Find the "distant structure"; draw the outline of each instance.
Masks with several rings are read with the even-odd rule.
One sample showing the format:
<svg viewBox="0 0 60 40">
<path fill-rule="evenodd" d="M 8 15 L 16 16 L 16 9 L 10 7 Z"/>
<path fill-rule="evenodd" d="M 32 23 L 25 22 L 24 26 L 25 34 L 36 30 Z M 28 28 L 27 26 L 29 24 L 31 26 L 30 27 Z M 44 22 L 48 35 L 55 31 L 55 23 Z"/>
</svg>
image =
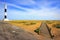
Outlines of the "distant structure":
<svg viewBox="0 0 60 40">
<path fill-rule="evenodd" d="M 2 20 L 6 21 L 10 21 L 7 19 L 7 4 L 5 2 L 4 7 L 4 19 Z"/>
<path fill-rule="evenodd" d="M 47 37 L 51 37 L 53 39 L 54 36 L 51 30 L 51 28 L 49 28 L 47 24 L 43 22 L 40 27 L 39 30 L 39 36 L 40 34 L 46 36 Z"/>
</svg>

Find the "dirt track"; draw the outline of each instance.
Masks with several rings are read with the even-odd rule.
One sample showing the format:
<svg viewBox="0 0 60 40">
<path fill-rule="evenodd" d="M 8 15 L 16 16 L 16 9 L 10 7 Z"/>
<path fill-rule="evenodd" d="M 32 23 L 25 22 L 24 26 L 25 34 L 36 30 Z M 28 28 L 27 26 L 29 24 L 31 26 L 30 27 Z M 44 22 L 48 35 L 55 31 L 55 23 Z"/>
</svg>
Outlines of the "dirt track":
<svg viewBox="0 0 60 40">
<path fill-rule="evenodd" d="M 42 40 L 60 40 L 60 29 L 54 28 L 52 28 L 53 34 L 54 34 L 54 38 L 52 39 L 48 37 L 41 35 L 35 34 L 37 33 L 33 33 L 25 32 L 27 31 L 20 29 L 22 28 L 19 28 L 16 26 L 10 24 L 6 22 L 0 22 L 0 40 L 39 40 L 37 39 Z"/>
<path fill-rule="evenodd" d="M 37 40 L 36 36 L 35 38 L 34 35 L 21 29 L 17 27 L 6 22 L 0 22 L 0 40 Z"/>
</svg>

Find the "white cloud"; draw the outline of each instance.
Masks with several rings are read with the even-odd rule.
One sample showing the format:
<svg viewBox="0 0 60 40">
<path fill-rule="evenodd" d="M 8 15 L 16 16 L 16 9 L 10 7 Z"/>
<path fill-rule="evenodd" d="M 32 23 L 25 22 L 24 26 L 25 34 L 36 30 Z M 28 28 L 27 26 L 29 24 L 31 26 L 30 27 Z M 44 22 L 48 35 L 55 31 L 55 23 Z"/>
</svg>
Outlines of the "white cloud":
<svg viewBox="0 0 60 40">
<path fill-rule="evenodd" d="M 27 5 L 31 5 L 36 3 L 32 0 L 13 0 L 18 4 Z"/>
<path fill-rule="evenodd" d="M 56 19 L 58 20 L 58 19 L 60 19 L 60 16 L 59 16 L 60 14 L 57 13 L 58 10 L 56 8 L 49 9 L 49 8 L 43 8 L 41 10 L 27 9 L 28 11 L 27 12 L 22 12 L 22 11 L 12 10 L 7 13 L 11 13 L 10 15 L 12 14 L 14 16 L 15 15 L 16 18 L 21 18 L 22 17 L 22 19 L 29 19 L 29 18 L 32 19 L 33 18 L 33 19 L 48 19 L 48 20 L 50 19 L 50 20 L 56 20 Z M 14 14 L 12 14 L 11 12 L 14 12 Z M 29 17 L 27 18 L 27 17 Z"/>
</svg>

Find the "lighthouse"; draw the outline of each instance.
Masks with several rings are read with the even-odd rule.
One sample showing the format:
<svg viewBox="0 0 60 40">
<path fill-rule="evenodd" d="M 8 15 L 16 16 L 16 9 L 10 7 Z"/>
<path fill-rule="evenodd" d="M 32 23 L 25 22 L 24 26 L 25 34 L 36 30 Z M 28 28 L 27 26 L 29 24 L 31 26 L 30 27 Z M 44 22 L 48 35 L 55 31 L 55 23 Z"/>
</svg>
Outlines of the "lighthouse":
<svg viewBox="0 0 60 40">
<path fill-rule="evenodd" d="M 6 21 L 9 21 L 7 17 L 7 4 L 4 4 L 4 19 L 2 20 Z"/>
</svg>

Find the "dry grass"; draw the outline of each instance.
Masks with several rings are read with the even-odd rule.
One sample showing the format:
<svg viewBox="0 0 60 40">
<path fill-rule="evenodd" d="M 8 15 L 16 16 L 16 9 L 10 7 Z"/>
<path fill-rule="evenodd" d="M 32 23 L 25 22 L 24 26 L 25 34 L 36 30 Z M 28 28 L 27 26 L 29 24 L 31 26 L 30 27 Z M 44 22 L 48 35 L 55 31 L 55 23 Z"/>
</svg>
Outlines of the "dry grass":
<svg viewBox="0 0 60 40">
<path fill-rule="evenodd" d="M 16 20 L 8 22 L 11 23 L 13 25 L 15 25 L 29 32 L 34 32 L 35 29 L 39 28 L 42 22 L 46 22 L 48 25 L 48 26 L 52 28 L 54 24 L 60 24 L 60 21 L 58 20 Z"/>
<path fill-rule="evenodd" d="M 60 29 L 59 29 L 55 27 L 53 27 L 53 25 L 58 24 L 60 24 L 60 21 L 58 20 L 16 20 L 8 22 L 11 23 L 13 25 L 15 25 L 27 31 L 35 34 L 35 35 L 37 34 L 33 31 L 35 30 L 40 27 L 40 26 L 42 22 L 46 22 L 47 24 L 52 30 L 55 36 L 59 38 L 55 38 L 55 40 L 58 40 L 56 39 L 60 40 L 60 37 L 59 39 L 60 36 L 59 37 L 55 35 L 59 35 L 60 35 L 60 30 Z M 44 40 L 45 37 L 42 37 L 43 40 Z M 41 37 L 40 35 L 38 38 Z"/>
<path fill-rule="evenodd" d="M 23 20 L 19 21 L 10 21 L 10 23 L 19 27 L 25 30 L 30 32 L 34 32 L 34 30 L 38 28 L 41 24 L 41 22 L 40 21 L 32 20 L 26 20 L 28 21 L 25 20 L 21 21 Z"/>
</svg>

